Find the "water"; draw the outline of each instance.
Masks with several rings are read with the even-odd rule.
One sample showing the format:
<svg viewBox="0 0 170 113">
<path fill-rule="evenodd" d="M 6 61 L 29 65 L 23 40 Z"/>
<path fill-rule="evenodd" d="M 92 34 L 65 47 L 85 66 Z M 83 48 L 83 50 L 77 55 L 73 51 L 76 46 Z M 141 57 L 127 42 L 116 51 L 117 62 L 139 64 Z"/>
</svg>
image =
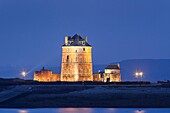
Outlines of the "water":
<svg viewBox="0 0 170 113">
<path fill-rule="evenodd" d="M 170 108 L 150 108 L 146 109 L 138 108 L 115 108 L 117 109 L 113 108 L 38 108 L 36 109 L 0 109 L 0 113 L 170 113 Z"/>
</svg>

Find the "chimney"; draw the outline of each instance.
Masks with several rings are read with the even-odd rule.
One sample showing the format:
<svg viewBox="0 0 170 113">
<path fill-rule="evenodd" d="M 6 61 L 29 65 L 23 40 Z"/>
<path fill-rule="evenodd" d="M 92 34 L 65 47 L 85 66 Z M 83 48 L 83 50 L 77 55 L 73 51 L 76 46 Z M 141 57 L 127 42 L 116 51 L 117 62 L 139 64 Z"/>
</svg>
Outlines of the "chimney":
<svg viewBox="0 0 170 113">
<path fill-rule="evenodd" d="M 87 42 L 87 36 L 84 37 L 85 42 Z"/>
<path fill-rule="evenodd" d="M 68 45 L 68 36 L 65 36 L 65 45 Z"/>
<path fill-rule="evenodd" d="M 118 62 L 117 66 L 119 67 L 120 70 L 120 64 Z"/>
</svg>

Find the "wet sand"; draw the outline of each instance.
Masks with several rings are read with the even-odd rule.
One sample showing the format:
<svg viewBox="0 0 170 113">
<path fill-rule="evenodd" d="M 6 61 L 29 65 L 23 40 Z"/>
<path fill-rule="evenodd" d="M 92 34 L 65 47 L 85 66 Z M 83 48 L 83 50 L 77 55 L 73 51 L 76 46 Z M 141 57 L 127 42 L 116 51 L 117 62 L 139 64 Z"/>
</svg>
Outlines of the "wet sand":
<svg viewBox="0 0 170 113">
<path fill-rule="evenodd" d="M 170 87 L 160 86 L 123 86 L 119 87 L 107 86 L 72 86 L 42 85 L 27 85 L 23 92 L 16 96 L 8 99 L 4 101 L 0 102 L 0 107 L 3 108 L 53 108 L 72 107 L 76 107 L 77 108 L 81 107 L 99 108 L 97 107 L 108 108 L 169 108 L 170 106 Z M 3 92 L 0 92 L 0 99 L 1 97 L 1 93 Z"/>
</svg>

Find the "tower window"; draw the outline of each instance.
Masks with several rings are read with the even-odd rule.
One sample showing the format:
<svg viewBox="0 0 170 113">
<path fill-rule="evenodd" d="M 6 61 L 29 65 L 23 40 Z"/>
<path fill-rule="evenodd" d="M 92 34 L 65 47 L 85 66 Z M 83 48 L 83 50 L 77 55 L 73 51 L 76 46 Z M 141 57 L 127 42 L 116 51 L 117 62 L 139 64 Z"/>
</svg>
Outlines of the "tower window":
<svg viewBox="0 0 170 113">
<path fill-rule="evenodd" d="M 83 51 L 85 51 L 85 48 L 83 48 Z"/>
<path fill-rule="evenodd" d="M 67 55 L 67 61 L 69 59 L 69 55 Z"/>
</svg>

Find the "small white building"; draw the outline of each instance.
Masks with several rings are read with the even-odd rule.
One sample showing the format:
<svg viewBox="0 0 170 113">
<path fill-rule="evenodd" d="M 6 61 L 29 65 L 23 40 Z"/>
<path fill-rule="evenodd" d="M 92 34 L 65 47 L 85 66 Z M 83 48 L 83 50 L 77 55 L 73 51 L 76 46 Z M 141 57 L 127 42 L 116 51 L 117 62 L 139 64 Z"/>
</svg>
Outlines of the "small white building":
<svg viewBox="0 0 170 113">
<path fill-rule="evenodd" d="M 120 67 L 120 65 L 118 64 L 110 64 L 105 68 L 104 75 L 104 82 L 120 82 L 121 80 Z"/>
</svg>

